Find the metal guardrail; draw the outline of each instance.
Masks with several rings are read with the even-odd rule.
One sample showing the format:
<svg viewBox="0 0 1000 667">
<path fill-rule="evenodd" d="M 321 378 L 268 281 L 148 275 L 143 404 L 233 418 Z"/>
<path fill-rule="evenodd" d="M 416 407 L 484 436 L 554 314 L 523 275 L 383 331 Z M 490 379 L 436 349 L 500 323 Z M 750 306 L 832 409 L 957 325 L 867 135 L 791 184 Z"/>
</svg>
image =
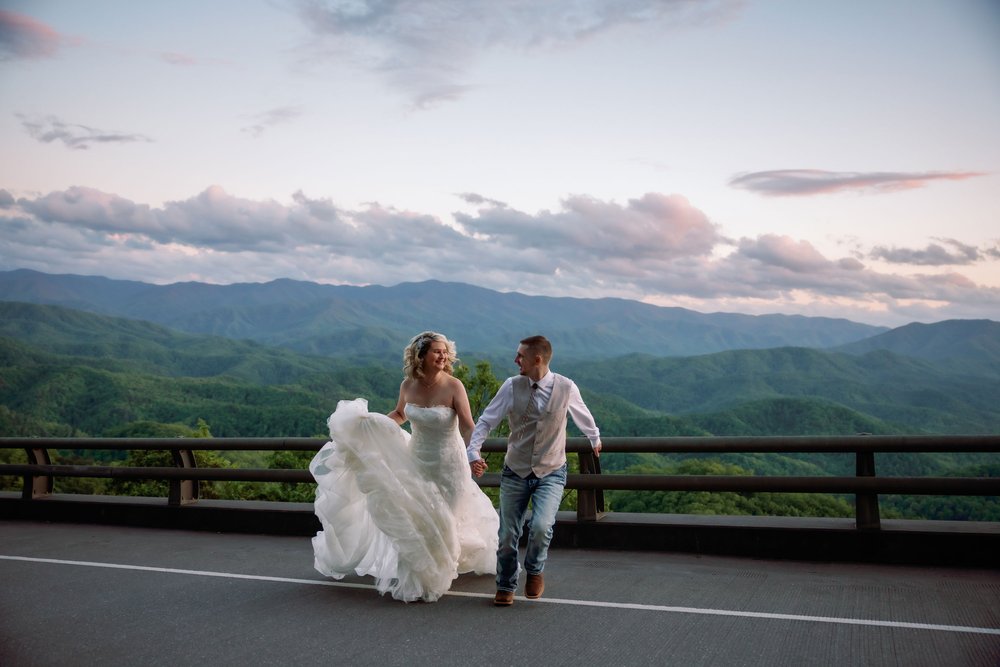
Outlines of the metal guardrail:
<svg viewBox="0 0 1000 667">
<path fill-rule="evenodd" d="M 567 451 L 578 454 L 581 472 L 568 475 L 567 488 L 577 490 L 577 521 L 597 521 L 604 512 L 603 490 L 830 493 L 855 495 L 856 527 L 861 530 L 880 529 L 878 494 L 1000 496 L 1000 477 L 878 477 L 875 468 L 875 453 L 1000 452 L 1000 436 L 853 436 L 743 437 L 602 438 L 604 453 L 829 453 L 854 454 L 856 476 L 758 476 L 601 474 L 600 458 L 594 456 L 586 438 L 569 438 Z M 169 481 L 168 505 L 181 506 L 198 502 L 198 481 L 224 481 L 310 483 L 314 481 L 308 470 L 270 469 L 197 468 L 194 451 L 318 451 L 326 440 L 313 438 L 218 438 L 196 439 L 164 438 L 0 438 L 0 449 L 24 449 L 29 463 L 0 465 L 0 475 L 23 476 L 22 500 L 28 502 L 50 496 L 55 477 L 92 477 L 118 479 L 152 479 Z M 142 467 L 51 464 L 51 450 L 156 450 L 172 452 L 175 467 Z M 505 439 L 489 438 L 482 449 L 487 453 L 506 450 Z M 481 486 L 499 487 L 500 475 L 490 472 L 478 480 Z"/>
</svg>

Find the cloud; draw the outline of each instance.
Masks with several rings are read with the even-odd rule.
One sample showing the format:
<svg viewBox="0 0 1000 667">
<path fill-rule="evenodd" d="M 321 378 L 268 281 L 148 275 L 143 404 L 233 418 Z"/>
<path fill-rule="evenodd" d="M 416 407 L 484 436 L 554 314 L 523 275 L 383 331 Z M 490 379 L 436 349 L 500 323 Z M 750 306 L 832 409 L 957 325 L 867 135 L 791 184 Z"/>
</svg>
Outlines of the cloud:
<svg viewBox="0 0 1000 667">
<path fill-rule="evenodd" d="M 375 203 L 357 211 L 344 211 L 325 199 L 310 199 L 300 192 L 294 193 L 291 206 L 271 200 L 259 201 L 232 196 L 219 186 L 212 186 L 195 196 L 184 200 L 167 202 L 162 208 L 155 208 L 91 188 L 75 187 L 31 199 L 23 198 L 16 202 L 19 210 L 58 234 L 69 229 L 105 237 L 114 241 L 180 246 L 215 252 L 237 252 L 290 253 L 301 247 L 313 247 L 342 256 L 378 258 L 389 252 L 403 260 L 414 256 L 414 248 L 433 253 L 443 243 L 457 250 L 461 235 L 432 216 L 401 211 Z"/>
<path fill-rule="evenodd" d="M 506 208 L 507 204 L 498 200 L 485 197 L 476 193 L 460 193 L 456 196 L 470 204 L 498 208 Z"/>
<path fill-rule="evenodd" d="M 657 281 L 658 277 L 672 272 L 671 264 L 682 258 L 707 257 L 716 245 L 725 242 L 716 225 L 682 196 L 648 193 L 623 205 L 583 195 L 570 196 L 563 200 L 559 210 L 527 213 L 478 195 L 465 195 L 465 201 L 481 205 L 474 214 L 454 213 L 454 219 L 476 242 L 476 261 L 478 267 L 496 271 L 498 276 L 506 275 L 507 288 L 515 287 L 510 274 L 523 273 L 532 287 L 542 292 L 559 288 L 583 291 L 605 279 L 638 284 Z"/>
<path fill-rule="evenodd" d="M 442 0 L 301 0 L 298 4 L 301 19 L 332 53 L 328 56 L 339 60 L 349 58 L 387 78 L 391 86 L 404 92 L 418 109 L 459 98 L 472 87 L 464 81 L 472 64 L 487 50 L 500 48 L 521 51 L 565 48 L 625 26 L 642 24 L 675 25 L 701 25 L 729 17 L 741 4 L 730 0 L 712 0 L 696 3 L 685 0 L 549 0 L 540 3 L 533 0 L 465 0 L 461 3 Z"/>
<path fill-rule="evenodd" d="M 23 210 L 43 222 L 50 223 L 56 222 L 87 229 L 92 231 L 117 233 L 148 229 L 151 225 L 150 208 L 145 205 L 136 204 L 119 196 L 81 187 L 74 187 L 64 191 L 51 193 L 33 200 L 22 199 L 17 202 Z"/>
<path fill-rule="evenodd" d="M 989 250 L 981 252 L 976 247 L 964 244 L 954 239 L 935 239 L 941 243 L 930 243 L 923 249 L 917 249 L 877 246 L 870 251 L 870 258 L 879 259 L 892 263 L 920 265 L 927 266 L 968 265 L 980 261 Z M 951 246 L 951 250 L 944 246 Z"/>
<path fill-rule="evenodd" d="M 119 245 L 123 253 L 138 245 L 165 248 L 187 248 L 191 254 L 252 253 L 273 255 L 260 266 L 271 266 L 278 255 L 319 257 L 316 266 L 338 265 L 337 281 L 362 283 L 444 278 L 480 284 L 484 275 L 491 277 L 493 287 L 509 287 L 528 280 L 541 290 L 562 288 L 581 289 L 605 279 L 655 282 L 678 258 L 705 258 L 722 239 L 716 226 L 683 197 L 650 193 L 621 205 L 581 195 L 567 198 L 559 210 L 528 214 L 477 194 L 464 196 L 481 207 L 474 213 L 454 213 L 454 225 L 433 216 L 374 203 L 355 210 L 342 209 L 328 199 L 311 198 L 300 192 L 293 193 L 291 204 L 238 198 L 214 185 L 194 197 L 155 208 L 91 188 L 75 187 L 17 201 L 14 213 L 31 222 L 30 245 L 46 234 L 84 244 Z"/>
<path fill-rule="evenodd" d="M 246 250 L 277 251 L 294 247 L 293 237 L 313 234 L 308 225 L 294 219 L 286 207 L 271 201 L 255 201 L 231 197 L 219 186 L 213 186 L 190 199 L 168 203 L 157 209 L 90 188 L 74 187 L 30 200 L 23 199 L 18 202 L 22 209 L 57 232 L 70 228 L 108 236 L 117 239 L 168 245 L 172 244 L 216 251 L 234 252 Z"/>
<path fill-rule="evenodd" d="M 800 274 L 823 272 L 830 267 L 830 261 L 824 257 L 807 241 L 797 241 L 787 236 L 769 235 L 760 236 L 753 240 L 743 239 L 739 245 L 739 253 L 747 258 L 758 261 L 763 264 Z"/>
<path fill-rule="evenodd" d="M 731 239 L 684 197 L 651 192 L 622 203 L 583 195 L 567 196 L 556 209 L 526 212 L 480 194 L 466 193 L 460 199 L 475 210 L 453 213 L 451 221 L 374 202 L 354 210 L 296 191 L 287 203 L 234 196 L 215 185 L 194 196 L 154 207 L 90 188 L 76 187 L 21 199 L 0 189 L 0 269 L 24 268 L 166 282 L 191 279 L 217 283 L 254 282 L 283 278 L 350 284 L 391 284 L 432 279 L 464 282 L 489 288 L 555 296 L 618 297 L 704 309 L 712 307 L 765 312 L 813 312 L 865 320 L 877 312 L 882 320 L 931 313 L 993 318 L 1000 309 L 1000 288 L 980 285 L 958 272 L 893 273 L 866 266 L 858 256 L 829 257 L 807 240 L 773 234 Z M 935 239 L 952 259 L 970 259 L 976 248 L 953 239 Z M 1000 254 L 995 247 L 976 252 L 976 262 L 997 262 Z M 887 251 L 876 249 L 862 255 L 881 258 Z"/>
<path fill-rule="evenodd" d="M 274 126 L 290 122 L 302 115 L 303 111 L 300 107 L 287 106 L 274 108 L 258 114 L 252 117 L 254 122 L 251 125 L 241 128 L 241 132 L 247 133 L 256 138 L 260 137 L 266 130 Z"/>
<path fill-rule="evenodd" d="M 474 215 L 456 214 L 456 221 L 471 232 L 486 239 L 491 243 L 514 249 L 523 247 L 525 243 L 550 249 L 555 253 L 570 253 L 574 256 L 601 253 L 605 257 L 649 258 L 666 259 L 684 255 L 707 255 L 720 240 L 717 227 L 708 220 L 707 216 L 682 196 L 647 193 L 640 198 L 629 200 L 626 205 L 602 201 L 592 197 L 580 195 L 565 198 L 559 211 L 545 211 L 532 215 L 517 211 L 488 199 L 466 196 L 466 201 L 475 202 L 477 198 L 483 207 Z"/>
<path fill-rule="evenodd" d="M 198 64 L 201 62 L 198 58 L 185 54 L 173 52 L 162 52 L 158 55 L 160 59 L 170 65 L 187 66 L 193 66 Z"/>
<path fill-rule="evenodd" d="M 53 116 L 41 117 L 28 117 L 22 114 L 15 114 L 21 121 L 23 127 L 31 137 L 43 143 L 50 143 L 56 141 L 60 141 L 69 148 L 77 150 L 85 150 L 96 144 L 152 142 L 152 139 L 140 134 L 132 134 L 115 131 L 101 130 L 83 125 L 66 123 Z"/>
<path fill-rule="evenodd" d="M 28 16 L 5 10 L 0 10 L 0 61 L 20 59 L 41 59 L 55 56 L 61 46 L 67 40 L 52 28 Z"/>
<path fill-rule="evenodd" d="M 756 172 L 739 175 L 730 180 L 729 185 L 767 196 L 805 196 L 836 193 L 843 191 L 872 191 L 880 193 L 924 187 L 932 181 L 941 180 L 961 180 L 986 175 L 979 172 L 931 172 L 913 173 L 891 172 L 832 172 L 820 170 L 794 169 Z"/>
<path fill-rule="evenodd" d="M 1000 288 L 978 285 L 967 277 L 956 272 L 906 274 L 886 273 L 869 268 L 855 258 L 827 259 L 807 242 L 773 235 L 763 235 L 753 239 L 741 239 L 736 251 L 717 265 L 706 294 L 783 300 L 796 293 L 808 295 L 813 300 L 847 299 L 859 304 L 889 309 L 902 309 L 914 302 L 934 304 L 936 308 L 961 306 L 979 312 L 979 317 L 988 316 L 992 308 L 994 314 L 1000 306 Z"/>
</svg>

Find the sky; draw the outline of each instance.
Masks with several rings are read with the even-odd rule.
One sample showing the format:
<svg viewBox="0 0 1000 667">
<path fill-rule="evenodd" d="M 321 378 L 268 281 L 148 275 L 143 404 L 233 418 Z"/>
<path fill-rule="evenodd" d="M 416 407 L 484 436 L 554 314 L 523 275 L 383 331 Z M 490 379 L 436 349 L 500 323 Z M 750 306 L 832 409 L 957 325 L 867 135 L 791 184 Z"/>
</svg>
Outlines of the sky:
<svg viewBox="0 0 1000 667">
<path fill-rule="evenodd" d="M 387 285 L 438 279 L 536 295 L 627 299 L 700 311 L 837 317 L 884 326 L 974 318 L 1000 319 L 1000 1 L 996 0 L 267 0 L 0 0 L 0 269 L 103 276 L 162 284 L 187 281 L 230 284 L 287 278 L 328 284 Z"/>
</svg>

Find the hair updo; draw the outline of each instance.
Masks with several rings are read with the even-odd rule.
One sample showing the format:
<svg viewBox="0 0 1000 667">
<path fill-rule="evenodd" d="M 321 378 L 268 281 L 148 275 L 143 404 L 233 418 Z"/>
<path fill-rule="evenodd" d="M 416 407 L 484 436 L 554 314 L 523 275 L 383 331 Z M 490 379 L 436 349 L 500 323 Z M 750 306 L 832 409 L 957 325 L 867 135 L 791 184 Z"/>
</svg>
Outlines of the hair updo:
<svg viewBox="0 0 1000 667">
<path fill-rule="evenodd" d="M 406 378 L 420 379 L 424 377 L 424 372 L 422 366 L 423 361 L 433 342 L 444 342 L 447 347 L 447 359 L 444 370 L 451 376 L 453 369 L 453 365 L 458 361 L 455 343 L 442 334 L 430 331 L 426 331 L 414 336 L 403 352 L 403 370 Z"/>
</svg>

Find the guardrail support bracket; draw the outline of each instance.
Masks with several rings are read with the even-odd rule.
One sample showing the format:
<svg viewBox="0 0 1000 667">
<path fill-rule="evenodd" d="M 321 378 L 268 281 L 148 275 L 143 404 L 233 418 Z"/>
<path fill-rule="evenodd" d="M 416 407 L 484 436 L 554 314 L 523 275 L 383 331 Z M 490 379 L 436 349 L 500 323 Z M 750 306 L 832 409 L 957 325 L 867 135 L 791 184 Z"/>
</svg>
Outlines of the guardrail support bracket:
<svg viewBox="0 0 1000 667">
<path fill-rule="evenodd" d="M 199 495 L 199 480 L 182 479 L 180 480 L 170 480 L 169 485 L 168 506 L 182 506 L 196 503 Z M 193 450 L 185 449 L 172 449 L 171 452 L 175 465 L 180 468 L 197 468 Z"/>
<path fill-rule="evenodd" d="M 23 479 L 22 494 L 22 499 L 29 500 L 43 498 L 51 496 L 53 489 L 53 477 L 49 475 L 25 475 Z M 29 465 L 51 465 L 48 449 L 44 448 L 26 448 L 25 450 Z"/>
</svg>

